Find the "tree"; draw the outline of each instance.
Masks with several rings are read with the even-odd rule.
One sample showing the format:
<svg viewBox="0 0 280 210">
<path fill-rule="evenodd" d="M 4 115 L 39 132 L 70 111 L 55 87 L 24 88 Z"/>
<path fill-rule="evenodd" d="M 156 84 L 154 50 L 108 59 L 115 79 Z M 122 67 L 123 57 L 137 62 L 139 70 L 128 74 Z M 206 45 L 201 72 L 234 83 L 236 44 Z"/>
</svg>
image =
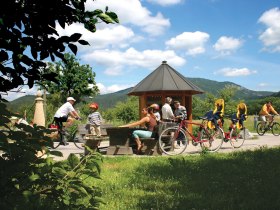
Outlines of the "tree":
<svg viewBox="0 0 280 210">
<path fill-rule="evenodd" d="M 139 119 L 139 114 L 138 112 L 139 108 L 138 97 L 137 97 L 133 96 L 135 97 L 130 97 L 124 102 L 118 102 L 114 108 L 106 110 L 103 115 L 103 118 L 109 121 L 113 121 L 115 122 L 117 121 L 121 123 L 127 123 L 133 121 L 135 121 Z"/>
<path fill-rule="evenodd" d="M 59 36 L 55 28 L 57 23 L 63 28 L 74 23 L 80 23 L 91 32 L 95 32 L 95 25 L 100 20 L 106 23 L 118 23 L 118 16 L 106 8 L 104 12 L 100 10 L 85 11 L 85 0 L 50 0 L 46 1 L 26 0 L 10 0 L 0 7 L 0 133 L 0 175 L 1 179 L 0 188 L 0 209 L 96 209 L 99 200 L 95 197 L 101 194 L 96 187 L 88 183 L 88 178 L 98 178 L 100 171 L 99 158 L 91 158 L 99 155 L 91 151 L 90 155 L 79 160 L 75 155 L 69 156 L 68 160 L 63 162 L 54 162 L 49 155 L 59 155 L 56 151 L 46 149 L 53 143 L 47 135 L 50 131 L 40 126 L 17 125 L 12 126 L 10 119 L 14 114 L 7 110 L 6 105 L 1 102 L 1 92 L 6 92 L 27 84 L 31 89 L 36 82 L 45 80 L 56 81 L 56 74 L 47 72 L 45 60 L 50 58 L 53 62 L 58 58 L 66 62 L 64 55 L 69 48 L 74 54 L 78 53 L 76 43 L 88 45 L 87 41 L 81 39 L 81 34 L 75 33 L 70 36 Z M 41 151 L 45 148 L 47 158 L 36 157 L 37 151 Z"/>
<path fill-rule="evenodd" d="M 0 7 L 0 92 L 6 92 L 15 88 L 19 88 L 24 85 L 28 85 L 31 89 L 35 82 L 45 80 L 56 81 L 54 74 L 45 72 L 46 66 L 44 60 L 49 58 L 54 62 L 58 57 L 65 62 L 64 53 L 69 48 L 75 55 L 78 49 L 76 43 L 83 45 L 90 45 L 87 41 L 81 39 L 81 34 L 75 33 L 70 36 L 59 36 L 56 30 L 57 23 L 63 28 L 74 23 L 79 23 L 83 24 L 85 28 L 92 32 L 96 32 L 96 24 L 100 20 L 106 23 L 118 23 L 118 17 L 114 12 L 110 12 L 106 6 L 105 12 L 99 9 L 92 11 L 85 11 L 85 4 L 86 0 L 50 0 L 46 1 L 24 0 L 10 0 Z"/>
<path fill-rule="evenodd" d="M 69 54 L 65 54 L 65 58 L 66 62 L 56 62 L 55 64 L 51 63 L 48 63 L 47 72 L 50 73 L 55 73 L 57 82 L 47 81 L 43 82 L 39 82 L 48 92 L 52 94 L 57 93 L 61 93 L 61 102 L 65 102 L 67 96 L 73 96 L 77 101 L 80 101 L 81 97 L 86 96 L 95 96 L 99 91 L 96 85 L 95 80 L 95 74 L 92 69 L 89 65 L 80 65 L 78 61 L 74 56 Z"/>
<path fill-rule="evenodd" d="M 236 112 L 236 110 L 238 102 L 233 100 L 234 96 L 236 93 L 238 89 L 237 86 L 231 85 L 226 85 L 222 90 L 218 91 L 219 97 L 224 99 L 225 105 L 225 111 L 227 114 L 231 114 Z"/>
</svg>

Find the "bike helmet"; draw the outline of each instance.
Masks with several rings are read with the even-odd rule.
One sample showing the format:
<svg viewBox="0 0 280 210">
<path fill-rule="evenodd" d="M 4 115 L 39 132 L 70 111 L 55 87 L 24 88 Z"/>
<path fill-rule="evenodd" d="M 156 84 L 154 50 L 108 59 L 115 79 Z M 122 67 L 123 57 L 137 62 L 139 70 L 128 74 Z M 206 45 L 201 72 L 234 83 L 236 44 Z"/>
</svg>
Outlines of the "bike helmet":
<svg viewBox="0 0 280 210">
<path fill-rule="evenodd" d="M 99 106 L 98 105 L 98 104 L 94 102 L 95 103 L 91 103 L 89 106 L 90 108 L 95 109 L 97 110 Z"/>
<path fill-rule="evenodd" d="M 160 109 L 158 104 L 153 104 L 149 107 L 151 107 L 155 110 L 159 110 Z"/>
</svg>

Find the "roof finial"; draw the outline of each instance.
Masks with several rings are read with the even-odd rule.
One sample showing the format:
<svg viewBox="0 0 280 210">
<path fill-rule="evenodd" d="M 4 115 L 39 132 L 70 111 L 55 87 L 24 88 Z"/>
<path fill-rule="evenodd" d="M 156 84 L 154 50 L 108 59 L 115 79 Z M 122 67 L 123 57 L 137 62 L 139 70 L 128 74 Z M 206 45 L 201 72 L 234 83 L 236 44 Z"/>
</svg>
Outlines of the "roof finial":
<svg viewBox="0 0 280 210">
<path fill-rule="evenodd" d="M 162 61 L 162 64 L 167 64 L 167 61 Z"/>
</svg>

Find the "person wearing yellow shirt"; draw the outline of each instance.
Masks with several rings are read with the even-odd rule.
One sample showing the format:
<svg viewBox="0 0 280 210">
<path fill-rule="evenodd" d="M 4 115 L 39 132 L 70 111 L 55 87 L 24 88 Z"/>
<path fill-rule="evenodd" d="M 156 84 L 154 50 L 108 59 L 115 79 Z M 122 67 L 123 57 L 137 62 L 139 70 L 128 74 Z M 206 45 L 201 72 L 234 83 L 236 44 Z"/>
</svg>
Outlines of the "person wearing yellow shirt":
<svg viewBox="0 0 280 210">
<path fill-rule="evenodd" d="M 267 121 L 269 121 L 269 126 L 271 126 L 272 121 L 272 117 L 270 113 L 272 113 L 276 115 L 279 115 L 277 111 L 275 111 L 274 107 L 273 109 L 272 103 L 273 102 L 269 101 L 267 103 L 262 106 L 262 108 L 259 113 L 260 119 L 262 121 L 265 123 Z"/>
</svg>

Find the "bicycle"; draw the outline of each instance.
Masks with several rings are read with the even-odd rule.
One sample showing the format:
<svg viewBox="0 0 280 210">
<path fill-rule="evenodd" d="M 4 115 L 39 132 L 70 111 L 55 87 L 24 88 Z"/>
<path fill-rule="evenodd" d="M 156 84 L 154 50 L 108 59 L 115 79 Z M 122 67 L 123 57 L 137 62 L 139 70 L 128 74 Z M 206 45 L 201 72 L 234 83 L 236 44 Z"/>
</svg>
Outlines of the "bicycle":
<svg viewBox="0 0 280 210">
<path fill-rule="evenodd" d="M 162 131 L 159 137 L 159 146 L 162 152 L 168 155 L 178 155 L 183 153 L 186 149 L 189 143 L 189 138 L 188 140 L 187 135 L 190 137 L 193 145 L 196 146 L 200 143 L 202 150 L 207 150 L 211 152 L 214 152 L 219 150 L 223 142 L 223 131 L 219 128 L 215 129 L 211 132 L 207 127 L 206 122 L 208 119 L 204 117 L 201 117 L 202 123 L 191 122 L 187 121 L 186 115 L 181 118 L 181 123 L 177 126 L 169 127 Z M 193 125 L 199 127 L 197 136 L 194 136 L 188 129 L 188 125 Z"/>
<path fill-rule="evenodd" d="M 61 145 L 67 146 L 69 141 L 73 141 L 74 145 L 78 148 L 80 149 L 84 149 L 83 144 L 85 142 L 80 142 L 79 139 L 75 138 L 75 136 L 76 132 L 73 133 L 75 134 L 71 134 L 64 130 L 62 122 L 54 121 L 54 126 L 52 126 L 52 130 L 55 132 L 57 132 L 56 138 L 54 139 L 52 148 L 55 149 L 59 147 Z M 77 119 L 80 120 L 82 119 Z"/>
<path fill-rule="evenodd" d="M 223 133 L 225 134 L 224 142 L 228 142 L 229 141 L 233 148 L 239 148 L 243 145 L 246 138 L 246 129 L 244 125 L 245 117 L 245 115 L 241 115 L 240 119 L 237 119 L 236 115 L 226 116 L 231 118 L 231 123 L 229 127 L 229 131 Z"/>
<path fill-rule="evenodd" d="M 280 125 L 279 123 L 274 121 L 276 119 L 274 119 L 276 115 L 271 115 L 272 117 L 271 126 L 269 126 L 269 123 L 267 121 L 263 122 L 263 121 L 258 123 L 257 125 L 257 129 L 256 129 L 258 134 L 261 136 L 263 136 L 267 131 L 271 130 L 273 135 L 275 136 L 279 136 L 280 134 Z"/>
</svg>

